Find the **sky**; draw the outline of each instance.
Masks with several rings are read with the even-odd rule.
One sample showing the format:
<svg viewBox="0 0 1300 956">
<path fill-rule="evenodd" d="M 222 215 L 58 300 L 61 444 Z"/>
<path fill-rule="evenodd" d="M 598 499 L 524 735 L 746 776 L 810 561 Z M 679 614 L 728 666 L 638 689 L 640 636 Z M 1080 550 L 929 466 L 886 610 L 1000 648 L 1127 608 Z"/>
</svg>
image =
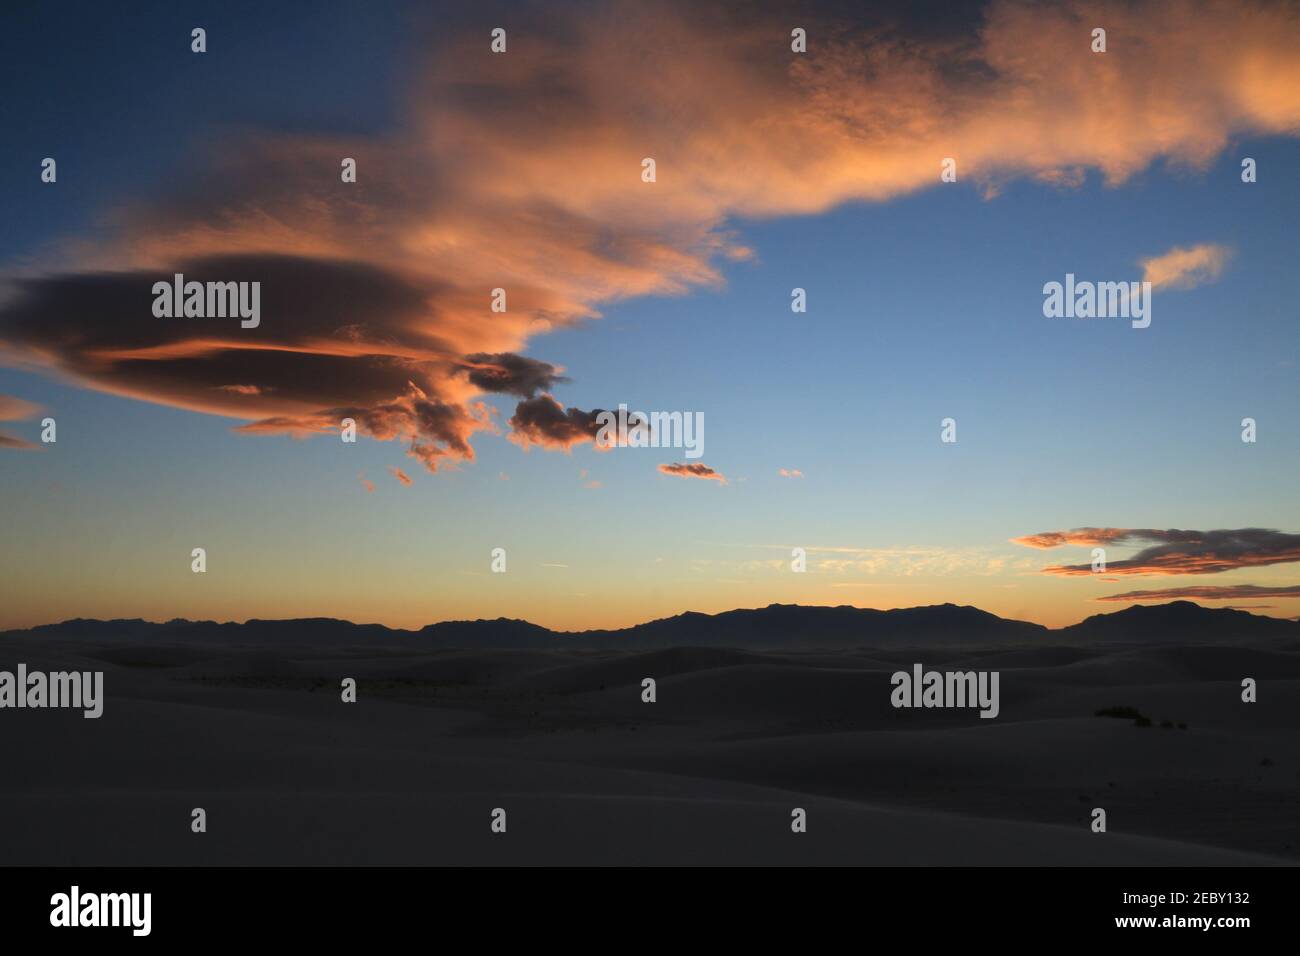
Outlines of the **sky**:
<svg viewBox="0 0 1300 956">
<path fill-rule="evenodd" d="M 0 629 L 74 618 L 218 619 L 334 617 L 408 627 L 449 619 L 512 617 L 562 629 L 623 626 L 678 613 L 791 603 L 895 607 L 952 602 L 1057 627 L 1130 604 L 1180 598 L 1285 617 L 1299 616 L 1300 320 L 1293 283 L 1300 204 L 1300 12 L 1281 4 L 1030 4 L 998 1 L 939 18 L 908 6 L 743 4 L 706 13 L 678 4 L 396 5 L 43 5 L 4 12 L 0 56 L 6 102 L 0 163 Z M 154 315 L 152 284 L 179 272 L 200 280 L 262 282 L 261 320 Z M 703 455 L 674 448 L 595 448 L 594 413 L 619 407 L 703 415 Z M 1151 282 L 1151 323 L 1044 315 L 1044 285 L 1070 274 L 1094 282 Z M 342 418 L 358 422 L 358 442 L 340 440 Z M 807 52 L 791 51 L 792 28 L 807 30 Z M 357 182 L 342 182 L 342 158 L 356 159 Z M 192 28 L 206 29 L 206 52 L 191 51 Z M 491 311 L 492 289 L 506 290 L 506 312 Z M 493 28 L 506 29 L 506 51 L 491 51 Z M 1106 28 L 1106 52 L 1092 51 L 1094 27 Z M 56 181 L 42 182 L 43 158 L 56 159 Z M 1106 571 L 1091 568 L 1093 547 L 1106 548 Z M 955 159 L 956 182 L 941 181 L 943 159 Z"/>
</svg>

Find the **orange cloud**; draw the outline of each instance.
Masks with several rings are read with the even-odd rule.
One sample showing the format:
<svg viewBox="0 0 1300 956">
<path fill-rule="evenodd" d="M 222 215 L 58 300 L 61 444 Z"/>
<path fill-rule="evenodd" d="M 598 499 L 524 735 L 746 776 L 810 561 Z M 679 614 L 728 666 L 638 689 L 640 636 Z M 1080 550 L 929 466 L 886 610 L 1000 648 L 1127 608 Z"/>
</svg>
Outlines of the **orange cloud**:
<svg viewBox="0 0 1300 956">
<path fill-rule="evenodd" d="M 1237 569 L 1300 561 L 1300 535 L 1259 528 L 1213 530 L 1209 531 L 1140 529 L 1084 528 L 1066 532 L 1048 532 L 1011 540 L 1030 547 L 1052 548 L 1067 544 L 1087 546 L 1106 545 L 1147 545 L 1130 559 L 1106 560 L 1106 575 L 1185 575 L 1218 573 Z M 1041 573 L 1064 576 L 1094 576 L 1091 564 L 1048 566 Z"/>
<path fill-rule="evenodd" d="M 1066 189 L 1096 173 L 1115 186 L 1159 160 L 1195 169 L 1207 166 L 1235 136 L 1296 133 L 1300 120 L 1300 11 L 1291 5 L 1179 0 L 1046 4 L 1005 0 L 991 3 L 977 32 L 959 41 L 809 19 L 816 55 L 788 52 L 789 23 L 742 5 L 704 10 L 687 3 L 613 2 L 599 12 L 553 8 L 514 20 L 529 38 L 505 56 L 487 56 L 480 41 L 451 34 L 432 40 L 427 64 L 409 83 L 405 120 L 385 139 L 265 134 L 227 142 L 205 169 L 187 170 L 182 190 L 110 215 L 104 240 L 73 240 L 54 250 L 62 274 L 28 270 L 0 309 L 0 359 L 106 392 L 243 420 L 246 433 L 331 431 L 344 410 L 374 439 L 400 441 L 429 468 L 473 459 L 473 436 L 495 430 L 484 394 L 518 398 L 510 437 L 521 445 L 567 450 L 587 440 L 587 412 L 562 406 L 548 394 L 564 381 L 555 365 L 520 354 L 537 335 L 599 317 L 604 306 L 633 296 L 682 294 L 721 282 L 720 262 L 751 257 L 736 224 L 747 219 L 817 213 L 852 200 L 884 201 L 938 185 L 940 160 L 956 158 L 959 177 L 993 195 L 1009 178 L 1028 177 Z M 263 281 L 263 323 L 250 331 L 204 319 L 156 319 L 149 313 L 149 286 L 177 271 L 201 280 Z M 359 157 L 357 183 L 337 181 L 341 156 Z M 1089 52 L 1090 29 L 1107 26 L 1109 53 Z M 656 158 L 657 182 L 641 182 L 641 159 Z M 490 311 L 495 288 L 507 291 L 506 312 Z M 670 51 L 656 68 L 647 68 L 644 51 Z"/>
<path fill-rule="evenodd" d="M 701 463 L 695 463 L 679 463 L 661 464 L 657 466 L 659 472 L 669 475 L 686 478 L 694 478 L 717 481 L 724 485 L 728 482 L 721 473 L 712 468 Z"/>
<path fill-rule="evenodd" d="M 1200 585 L 1150 590 L 1139 590 L 1098 597 L 1096 601 L 1111 602 L 1190 599 L 1215 600 L 1274 598 L 1300 598 L 1300 585 L 1275 587 L 1243 584 L 1239 585 L 1217 586 Z M 1268 607 L 1268 605 L 1251 605 L 1255 607 Z"/>
<path fill-rule="evenodd" d="M 10 421 L 31 418 L 40 411 L 40 406 L 22 399 L 12 396 L 0 394 L 0 421 Z"/>
<path fill-rule="evenodd" d="M 1143 280 L 1150 282 L 1153 288 L 1189 289 L 1199 285 L 1217 280 L 1222 274 L 1232 251 L 1225 245 L 1207 243 L 1185 248 L 1175 248 L 1159 256 L 1142 260 Z"/>
<path fill-rule="evenodd" d="M 12 396 L 0 394 L 0 421 L 22 420 L 32 417 L 40 411 L 40 406 L 22 399 Z M 39 446 L 20 438 L 0 431 L 0 448 L 6 448 L 16 450 L 33 450 Z"/>
<path fill-rule="evenodd" d="M 1127 538 L 1135 533 L 1132 529 L 1106 528 L 1079 528 L 1068 531 L 1048 532 L 1009 539 L 1014 543 L 1040 549 L 1050 549 L 1065 545 L 1093 546 L 1102 545 Z"/>
</svg>

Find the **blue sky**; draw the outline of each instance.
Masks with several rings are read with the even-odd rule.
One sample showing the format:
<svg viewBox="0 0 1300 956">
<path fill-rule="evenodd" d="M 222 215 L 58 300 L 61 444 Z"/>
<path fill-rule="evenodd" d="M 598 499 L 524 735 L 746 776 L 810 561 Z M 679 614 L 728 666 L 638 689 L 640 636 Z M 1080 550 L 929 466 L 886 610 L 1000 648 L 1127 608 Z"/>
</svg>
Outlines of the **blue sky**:
<svg viewBox="0 0 1300 956">
<path fill-rule="evenodd" d="M 1060 625 L 1109 608 L 1097 595 L 1153 584 L 1136 578 L 1085 581 L 1040 574 L 1060 557 L 1009 543 L 1016 536 L 1076 527 L 1298 530 L 1296 412 L 1300 390 L 1294 273 L 1300 145 L 1293 137 L 1234 136 L 1205 168 L 1183 168 L 1164 156 L 1115 186 L 1091 168 L 1084 184 L 1066 189 L 1012 176 L 993 194 L 975 178 L 907 190 L 883 200 L 842 202 L 816 214 L 732 214 L 725 221 L 754 258 L 717 263 L 723 283 L 598 303 L 602 317 L 528 339 L 527 355 L 566 369 L 552 393 L 566 407 L 702 411 L 707 461 L 728 483 L 677 479 L 655 471 L 680 451 L 521 448 L 506 435 L 514 397 L 493 394 L 503 434 L 474 436 L 475 459 L 428 474 L 393 441 L 234 434 L 242 420 L 106 394 L 45 368 L 0 368 L 0 392 L 38 405 L 58 420 L 58 443 L 30 453 L 0 451 L 6 533 L 0 575 L 15 591 L 0 627 L 75 616 L 217 617 L 334 615 L 411 626 L 441 618 L 518 616 L 561 627 L 621 625 L 658 615 L 787 601 L 891 606 L 952 601 Z M 9 227 L 0 238 L 0 257 L 12 272 L 65 268 L 60 242 L 113 237 L 102 215 L 184 187 L 207 147 L 258 131 L 383 139 L 400 127 L 423 49 L 412 21 L 330 4 L 309 18 L 242 5 L 204 13 L 213 52 L 198 58 L 188 51 L 189 12 L 112 15 L 90 8 L 10 14 L 0 49 L 13 95 L 1 169 Z M 1072 271 L 1082 280 L 1139 280 L 1142 259 L 1206 242 L 1233 250 L 1222 277 L 1186 290 L 1156 290 L 1151 328 L 1137 331 L 1120 319 L 1045 319 L 1041 286 Z M 1220 574 L 1216 583 L 1294 584 L 1284 563 Z M 804 578 L 789 574 L 790 546 L 818 549 Z M 511 555 L 508 575 L 488 573 L 488 552 L 499 545 Z M 189 550 L 201 544 L 210 553 L 208 575 L 190 574 Z M 37 443 L 40 415 L 2 428 Z M 58 157 L 59 183 L 38 182 L 42 156 Z M 1258 160 L 1259 183 L 1240 182 L 1241 157 Z M 940 419 L 957 419 L 957 444 L 939 442 Z M 1244 416 L 1259 421 L 1258 443 L 1239 440 Z M 791 313 L 790 290 L 807 289 L 808 313 Z M 1265 612 L 1295 616 L 1297 600 L 1284 598 Z M 843 548 L 853 564 L 832 565 Z"/>
</svg>

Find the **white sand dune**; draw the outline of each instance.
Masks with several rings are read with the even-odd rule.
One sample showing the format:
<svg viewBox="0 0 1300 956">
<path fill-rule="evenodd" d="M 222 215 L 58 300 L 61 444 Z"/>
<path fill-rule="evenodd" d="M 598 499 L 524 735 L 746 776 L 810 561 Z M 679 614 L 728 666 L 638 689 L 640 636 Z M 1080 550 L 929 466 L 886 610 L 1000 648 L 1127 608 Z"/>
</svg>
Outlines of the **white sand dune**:
<svg viewBox="0 0 1300 956">
<path fill-rule="evenodd" d="M 1300 652 L 1269 646 L 971 647 L 922 652 L 896 647 L 810 653 L 684 648 L 664 650 L 441 650 L 420 646 L 190 644 L 10 638 L 0 648 L 0 667 L 103 668 L 108 699 L 101 720 L 55 711 L 5 711 L 0 726 L 0 766 L 24 768 L 0 781 L 0 815 L 12 823 L 0 845 L 0 864 L 170 864 L 518 863 L 1257 865 L 1300 861 L 1294 811 L 1300 792 Z M 889 706 L 889 673 L 916 658 L 930 666 L 1001 669 L 1002 714 L 983 721 L 972 711 L 899 711 Z M 1154 720 L 1150 728 L 1094 714 L 1109 706 L 1133 707 Z M 1239 678 L 1260 679 L 1260 703 L 1241 704 Z M 358 679 L 360 703 L 341 703 L 338 680 Z M 207 809 L 209 833 L 190 833 L 190 809 Z M 658 702 L 642 704 L 640 682 L 647 675 L 658 681 Z M 507 808 L 508 833 L 489 832 L 489 811 Z M 808 833 L 789 832 L 793 807 L 809 811 Z M 1109 833 L 1090 832 L 1090 811 L 1105 807 Z"/>
</svg>

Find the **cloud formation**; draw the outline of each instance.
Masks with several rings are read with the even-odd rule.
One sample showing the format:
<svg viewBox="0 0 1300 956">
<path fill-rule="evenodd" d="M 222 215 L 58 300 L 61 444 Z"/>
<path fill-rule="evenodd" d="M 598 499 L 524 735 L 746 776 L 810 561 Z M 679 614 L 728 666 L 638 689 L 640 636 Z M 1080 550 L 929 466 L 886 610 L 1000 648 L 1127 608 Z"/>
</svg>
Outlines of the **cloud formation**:
<svg viewBox="0 0 1300 956">
<path fill-rule="evenodd" d="M 1212 530 L 1208 531 L 1104 528 L 1082 528 L 1069 531 L 1048 532 L 1011 539 L 1015 543 L 1046 550 L 1064 545 L 1089 546 L 1145 546 L 1131 558 L 1106 561 L 1105 574 L 1110 575 L 1164 575 L 1209 574 L 1239 569 L 1300 561 L 1300 535 L 1258 528 Z M 1041 573 L 1065 576 L 1093 576 L 1092 563 L 1054 566 L 1043 568 Z"/>
<path fill-rule="evenodd" d="M 704 10 L 686 3 L 615 2 L 517 15 L 508 56 L 488 56 L 481 38 L 448 34 L 432 39 L 427 64 L 408 84 L 406 120 L 384 140 L 268 133 L 222 143 L 208 168 L 185 170 L 182 189 L 113 212 L 103 240 L 73 239 L 52 252 L 60 271 L 28 271 L 0 302 L 0 359 L 110 393 L 242 420 L 244 432 L 306 435 L 334 429 L 347 416 L 374 439 L 399 440 L 429 469 L 474 458 L 472 438 L 496 430 L 489 394 L 519 399 L 509 422 L 518 445 L 567 450 L 587 440 L 591 413 L 561 406 L 550 394 L 564 380 L 557 366 L 523 354 L 536 334 L 597 318 L 606 305 L 634 296 L 682 294 L 721 282 L 720 263 L 750 258 L 735 223 L 752 218 L 814 214 L 852 200 L 885 201 L 937 185 L 941 158 L 956 158 L 960 177 L 989 191 L 1018 176 L 1069 189 L 1094 173 L 1116 186 L 1157 161 L 1203 169 L 1238 135 L 1293 134 L 1300 126 L 1300 11 L 1290 5 L 1172 0 L 1052 5 L 1004 0 L 989 4 L 978 31 L 961 38 L 810 18 L 813 54 L 791 55 L 787 20 L 740 3 Z M 224 320 L 152 317 L 149 289 L 177 272 L 198 280 L 262 281 L 262 322 L 255 330 Z M 1088 51 L 1089 31 L 1105 22 L 1111 51 L 1101 57 Z M 1212 270 L 1212 260 L 1172 267 L 1167 284 Z M 342 156 L 358 157 L 357 183 L 338 180 Z M 641 159 L 656 158 L 658 182 L 641 182 Z M 490 311 L 493 288 L 508 291 L 508 311 Z M 671 51 L 671 68 L 646 60 L 651 51 Z"/>
<path fill-rule="evenodd" d="M 0 421 L 13 421 L 26 419 L 32 417 L 40 411 L 40 406 L 14 396 L 0 394 Z M 0 448 L 6 448 L 14 450 L 33 450 L 39 446 L 20 438 L 0 431 Z"/>
<path fill-rule="evenodd" d="M 510 353 L 489 354 L 478 353 L 465 356 L 461 364 L 470 382 L 486 392 L 508 393 L 531 399 L 540 391 L 550 391 L 557 383 L 568 382 L 555 367 L 549 363 Z"/>
<path fill-rule="evenodd" d="M 1086 527 L 1065 531 L 1046 532 L 1010 539 L 1012 543 L 1039 549 L 1051 549 L 1065 545 L 1094 546 L 1112 543 L 1120 543 L 1127 538 L 1139 538 L 1149 535 L 1159 535 L 1165 532 L 1148 529 L 1096 528 Z"/>
<path fill-rule="evenodd" d="M 1151 283 L 1152 288 L 1189 289 L 1218 279 L 1224 270 L 1232 252 L 1226 245 L 1206 243 L 1194 246 L 1175 248 L 1161 255 L 1142 260 L 1143 280 Z"/>
<path fill-rule="evenodd" d="M 549 449 L 569 450 L 575 445 L 590 441 L 594 442 L 600 428 L 597 419 L 602 410 L 584 411 L 571 407 L 566 409 L 549 393 L 519 402 L 515 413 L 510 419 L 511 439 L 526 449 L 535 445 Z"/>
<path fill-rule="evenodd" d="M 657 466 L 659 472 L 669 475 L 686 478 L 694 478 L 717 481 L 723 484 L 727 483 L 726 478 L 719 472 L 712 468 L 701 463 L 677 463 L 661 464 Z"/>
<path fill-rule="evenodd" d="M 12 396 L 0 394 L 0 421 L 9 421 L 26 419 L 32 417 L 40 411 L 40 406 L 25 400 Z"/>
<path fill-rule="evenodd" d="M 1139 590 L 1098 597 L 1096 601 L 1111 602 L 1190 599 L 1221 600 L 1273 598 L 1300 598 L 1300 585 L 1290 586 L 1262 586 L 1244 584 L 1221 586 L 1200 585 L 1148 590 Z M 1250 605 L 1254 607 L 1269 607 L 1269 605 Z"/>
</svg>

